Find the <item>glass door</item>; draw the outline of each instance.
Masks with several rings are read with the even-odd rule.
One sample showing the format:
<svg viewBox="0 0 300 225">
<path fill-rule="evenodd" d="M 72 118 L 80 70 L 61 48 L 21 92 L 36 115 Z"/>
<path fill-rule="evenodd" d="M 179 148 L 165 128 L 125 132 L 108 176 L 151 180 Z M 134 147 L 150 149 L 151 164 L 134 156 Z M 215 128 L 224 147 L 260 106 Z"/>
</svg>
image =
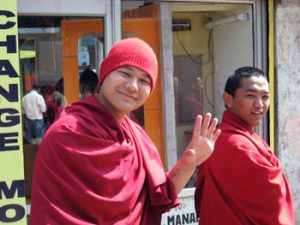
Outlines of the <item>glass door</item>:
<svg viewBox="0 0 300 225">
<path fill-rule="evenodd" d="M 30 91 L 35 84 L 41 86 L 41 93 L 47 106 L 47 110 L 43 116 L 46 131 L 56 119 L 64 106 L 80 98 L 79 82 L 81 73 L 88 68 L 95 74 L 98 69 L 99 63 L 110 46 L 118 32 L 118 15 L 114 15 L 114 11 L 117 7 L 112 8 L 112 4 L 116 6 L 120 3 L 118 1 L 100 0 L 97 1 L 89 0 L 84 1 L 90 7 L 82 7 L 82 1 L 77 0 L 73 1 L 71 5 L 64 1 L 55 0 L 50 2 L 45 0 L 39 1 L 38 3 L 34 0 L 18 1 L 18 26 L 19 40 L 20 62 L 20 75 L 22 83 L 21 97 Z M 33 167 L 36 154 L 38 150 L 39 141 L 29 142 L 24 135 L 26 131 L 23 125 L 23 142 L 25 182 L 26 199 L 28 204 L 28 214 L 30 210 L 31 182 Z M 65 30 L 66 24 L 71 24 L 79 20 L 84 20 L 86 30 L 81 33 L 77 33 L 76 39 L 68 39 Z M 67 48 L 71 45 L 65 43 L 72 40 L 73 48 Z M 116 26 L 111 26 L 114 22 Z"/>
<path fill-rule="evenodd" d="M 160 4 L 162 38 L 163 72 L 163 90 L 165 115 L 165 130 L 167 138 L 166 143 L 167 164 L 170 169 L 180 156 L 190 140 L 196 115 L 209 112 L 220 119 L 225 108 L 222 98 L 226 79 L 235 69 L 241 66 L 256 66 L 266 71 L 266 64 L 267 54 L 264 43 L 266 34 L 260 30 L 264 26 L 263 14 L 260 14 L 262 5 L 261 1 L 240 1 L 234 4 L 228 1 L 221 3 L 202 1 L 187 2 L 183 1 L 164 2 Z M 194 183 L 192 179 L 187 187 L 194 187 Z M 262 131 L 260 135 L 266 135 Z"/>
</svg>

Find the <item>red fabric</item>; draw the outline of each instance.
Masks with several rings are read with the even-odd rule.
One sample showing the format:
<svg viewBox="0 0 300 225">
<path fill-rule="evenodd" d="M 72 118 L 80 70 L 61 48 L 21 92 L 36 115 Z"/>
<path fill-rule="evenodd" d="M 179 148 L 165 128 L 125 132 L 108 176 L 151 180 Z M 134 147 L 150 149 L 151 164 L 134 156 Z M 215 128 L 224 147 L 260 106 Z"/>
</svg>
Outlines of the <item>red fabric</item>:
<svg viewBox="0 0 300 225">
<path fill-rule="evenodd" d="M 290 188 L 286 177 L 283 172 L 282 167 L 278 160 L 270 150 L 269 146 L 257 135 L 252 130 L 247 124 L 230 112 L 225 111 L 223 115 L 223 120 L 220 126 L 222 133 L 216 143 L 214 152 L 210 158 L 200 167 L 195 199 L 196 209 L 201 225 L 289 225 L 295 225 L 294 214 Z"/>
<path fill-rule="evenodd" d="M 88 97 L 87 99 L 74 104 L 70 107 L 66 107 L 59 118 L 49 129 L 45 135 L 40 147 L 36 161 L 34 171 L 32 193 L 32 203 L 30 221 L 30 225 L 67 225 L 71 224 L 75 225 L 102 224 L 137 225 L 141 224 L 145 225 L 160 224 L 161 214 L 179 203 L 173 185 L 165 173 L 157 150 L 142 128 L 126 117 L 121 124 L 117 123 L 111 114 L 93 97 Z"/>
</svg>

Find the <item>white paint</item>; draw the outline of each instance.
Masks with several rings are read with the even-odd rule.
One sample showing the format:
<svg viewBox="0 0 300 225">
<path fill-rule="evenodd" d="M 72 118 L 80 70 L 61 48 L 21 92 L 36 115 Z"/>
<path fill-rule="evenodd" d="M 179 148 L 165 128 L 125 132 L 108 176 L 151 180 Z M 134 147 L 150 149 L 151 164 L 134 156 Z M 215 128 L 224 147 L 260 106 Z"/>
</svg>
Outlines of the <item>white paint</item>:
<svg viewBox="0 0 300 225">
<path fill-rule="evenodd" d="M 276 113 L 278 117 L 276 126 L 277 130 L 275 131 L 276 135 L 275 139 L 276 143 L 276 151 L 282 163 L 292 189 L 292 193 L 293 197 L 296 216 L 296 224 L 300 224 L 300 150 L 300 106 L 299 102 L 300 96 L 300 63 L 300 19 L 299 15 L 300 9 L 300 1 L 283 0 L 282 4 L 277 4 L 275 26 L 276 34 L 275 42 L 276 46 L 276 54 L 277 70 L 276 79 L 277 85 L 276 108 Z"/>
<path fill-rule="evenodd" d="M 252 21 L 241 21 L 233 23 L 224 25 L 213 28 L 213 42 L 214 50 L 215 76 L 214 82 L 215 94 L 215 105 L 220 106 L 215 108 L 215 114 L 221 122 L 223 112 L 226 107 L 219 107 L 224 105 L 222 96 L 224 91 L 225 83 L 228 77 L 233 71 L 239 67 L 244 66 L 253 66 L 254 62 L 253 49 L 253 38 Z"/>
<path fill-rule="evenodd" d="M 85 0 L 84 3 L 80 0 L 50 0 L 46 1 L 28 0 L 18 0 L 17 5 L 18 15 L 44 15 L 42 16 L 49 15 L 63 15 L 61 16 L 73 15 L 80 16 L 78 15 L 100 16 L 105 14 L 106 10 L 106 0 Z"/>
</svg>

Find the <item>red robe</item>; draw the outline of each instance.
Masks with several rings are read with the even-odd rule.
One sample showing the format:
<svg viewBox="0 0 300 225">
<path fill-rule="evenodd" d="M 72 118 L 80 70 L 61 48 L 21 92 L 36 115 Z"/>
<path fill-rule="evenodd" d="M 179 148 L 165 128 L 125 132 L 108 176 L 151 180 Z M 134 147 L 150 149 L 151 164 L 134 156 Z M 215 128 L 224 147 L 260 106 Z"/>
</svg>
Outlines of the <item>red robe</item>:
<svg viewBox="0 0 300 225">
<path fill-rule="evenodd" d="M 220 126 L 222 132 L 216 143 L 214 152 L 210 158 L 200 167 L 195 197 L 195 205 L 197 214 L 200 218 L 199 224 L 204 225 L 295 225 L 293 206 L 290 188 L 286 177 L 283 172 L 282 166 L 276 157 L 271 151 L 269 146 L 256 134 L 249 125 L 229 111 L 225 111 L 223 115 L 223 120 Z"/>
<path fill-rule="evenodd" d="M 49 129 L 43 139 L 36 160 L 33 178 L 30 225 L 89 225 L 93 224 L 108 225 L 116 224 L 121 225 L 160 225 L 161 214 L 179 203 L 174 187 L 163 168 L 157 149 L 141 127 L 126 117 L 122 123 L 118 123 L 111 114 L 93 96 L 85 100 L 77 102 L 70 107 L 66 107 L 60 118 Z"/>
</svg>

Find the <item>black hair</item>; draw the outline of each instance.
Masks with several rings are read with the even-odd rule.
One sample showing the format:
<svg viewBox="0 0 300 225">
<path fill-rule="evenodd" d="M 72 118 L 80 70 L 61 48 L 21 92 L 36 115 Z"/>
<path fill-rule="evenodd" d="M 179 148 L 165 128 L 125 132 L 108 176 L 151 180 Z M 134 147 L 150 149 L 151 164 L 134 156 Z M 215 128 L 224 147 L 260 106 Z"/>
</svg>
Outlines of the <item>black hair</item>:
<svg viewBox="0 0 300 225">
<path fill-rule="evenodd" d="M 41 88 L 40 85 L 39 85 L 35 83 L 34 85 L 33 83 L 32 89 L 37 90 L 39 90 Z"/>
<path fill-rule="evenodd" d="M 55 85 L 55 90 L 60 92 L 60 93 L 64 94 L 64 83 L 63 78 L 60 78 Z"/>
<path fill-rule="evenodd" d="M 262 77 L 266 79 L 268 82 L 268 79 L 264 72 L 261 70 L 257 68 L 249 66 L 244 66 L 246 67 L 241 67 L 235 70 L 233 74 L 229 76 L 226 82 L 224 91 L 234 97 L 235 95 L 235 90 L 239 88 L 241 84 L 241 80 L 244 78 L 248 78 L 254 76 L 258 77 Z"/>
<path fill-rule="evenodd" d="M 97 89 L 98 85 L 98 77 L 96 73 L 91 69 L 87 68 L 80 74 L 80 80 L 79 80 L 81 88 L 81 92 L 85 93 L 86 92 L 95 93 Z"/>
</svg>

